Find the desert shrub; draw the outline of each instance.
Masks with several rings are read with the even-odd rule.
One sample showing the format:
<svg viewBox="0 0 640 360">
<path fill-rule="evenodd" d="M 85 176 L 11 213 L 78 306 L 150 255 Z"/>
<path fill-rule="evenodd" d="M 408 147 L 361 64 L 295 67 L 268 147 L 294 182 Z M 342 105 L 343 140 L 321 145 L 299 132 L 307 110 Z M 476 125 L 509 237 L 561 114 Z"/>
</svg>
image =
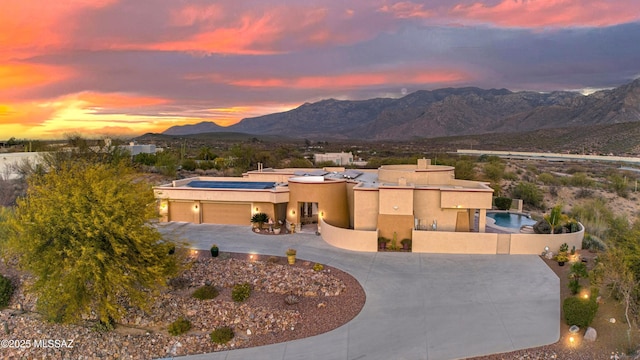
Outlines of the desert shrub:
<svg viewBox="0 0 640 360">
<path fill-rule="evenodd" d="M 4 308 L 8 305 L 12 295 L 14 291 L 14 287 L 11 280 L 0 274 L 0 308 Z"/>
<path fill-rule="evenodd" d="M 487 178 L 496 183 L 500 182 L 503 178 L 505 169 L 505 165 L 500 162 L 491 162 L 484 165 L 484 173 Z"/>
<path fill-rule="evenodd" d="M 292 295 L 287 295 L 284 300 L 286 304 L 290 305 L 294 305 L 298 303 L 299 303 L 300 300 L 298 296 L 291 294 Z"/>
<path fill-rule="evenodd" d="M 536 234 L 551 234 L 551 227 L 549 223 L 545 220 L 540 220 L 535 224 L 533 225 L 533 229 Z"/>
<path fill-rule="evenodd" d="M 169 334 L 174 335 L 172 336 L 177 336 L 185 333 L 191 329 L 191 323 L 188 319 L 181 317 L 178 318 L 178 319 L 170 324 L 169 323 L 168 330 Z"/>
<path fill-rule="evenodd" d="M 178 290 L 184 289 L 188 287 L 190 283 L 188 279 L 181 276 L 179 277 L 172 278 L 168 281 L 168 285 L 172 288 Z"/>
<path fill-rule="evenodd" d="M 219 295 L 219 292 L 214 286 L 210 285 L 204 285 L 195 290 L 192 296 L 197 299 L 202 300 L 213 299 Z"/>
<path fill-rule="evenodd" d="M 594 180 L 588 177 L 586 173 L 580 172 L 573 174 L 568 180 L 568 185 L 576 187 L 593 187 L 594 185 Z"/>
<path fill-rule="evenodd" d="M 504 180 L 513 181 L 519 180 L 518 179 L 518 175 L 514 172 L 505 172 L 504 175 Z"/>
<path fill-rule="evenodd" d="M 582 249 L 586 249 L 594 251 L 602 251 L 606 250 L 606 246 L 604 242 L 602 240 L 595 236 L 590 234 L 586 234 L 583 239 L 582 244 Z"/>
<path fill-rule="evenodd" d="M 628 188 L 626 178 L 621 176 L 617 174 L 614 174 L 608 177 L 610 189 L 616 193 L 619 197 L 628 198 Z"/>
<path fill-rule="evenodd" d="M 571 292 L 571 294 L 575 295 L 580 291 L 581 287 L 581 286 L 578 280 L 576 279 L 571 279 L 568 284 L 568 286 Z"/>
<path fill-rule="evenodd" d="M 182 169 L 189 171 L 193 171 L 197 168 L 197 164 L 195 160 L 191 159 L 185 159 L 182 163 Z"/>
<path fill-rule="evenodd" d="M 255 213 L 250 219 L 251 223 L 258 224 L 258 228 L 262 228 L 263 224 L 269 221 L 269 217 L 266 213 L 262 212 L 259 213 Z"/>
<path fill-rule="evenodd" d="M 576 192 L 576 198 L 581 199 L 588 199 L 593 197 L 593 191 L 594 190 L 581 188 L 581 189 Z"/>
<path fill-rule="evenodd" d="M 592 322 L 598 309 L 598 305 L 596 302 L 594 296 L 588 299 L 584 299 L 576 297 L 569 297 L 563 301 L 563 309 L 565 321 L 569 325 L 575 325 L 585 329 Z"/>
<path fill-rule="evenodd" d="M 238 284 L 234 285 L 231 296 L 232 296 L 233 301 L 238 302 L 242 302 L 246 300 L 250 297 L 251 293 L 251 286 L 250 284 L 245 282 L 246 283 Z"/>
<path fill-rule="evenodd" d="M 232 339 L 234 338 L 234 334 L 233 330 L 229 327 L 228 326 L 224 326 L 224 327 L 217 328 L 210 333 L 210 335 L 211 341 L 217 344 L 223 344 L 228 342 Z"/>
<path fill-rule="evenodd" d="M 315 263 L 313 267 L 313 270 L 318 272 L 323 270 L 324 268 L 324 266 L 323 265 L 319 263 Z"/>
<path fill-rule="evenodd" d="M 512 199 L 507 197 L 496 197 L 494 201 L 494 203 L 497 209 L 502 210 L 509 210 L 511 206 L 512 202 Z"/>
<path fill-rule="evenodd" d="M 468 160 L 460 160 L 455 162 L 455 175 L 456 179 L 473 180 L 475 176 L 475 165 L 472 161 Z"/>
<path fill-rule="evenodd" d="M 570 219 L 570 220 L 566 222 L 563 226 L 567 231 L 568 233 L 572 233 L 580 231 L 580 227 L 578 222 L 574 219 Z"/>
<path fill-rule="evenodd" d="M 535 207 L 539 207 L 542 205 L 543 195 L 541 191 L 535 184 L 528 182 L 521 182 L 516 185 L 512 192 L 512 197 L 522 199 L 524 203 Z"/>
<path fill-rule="evenodd" d="M 558 183 L 558 179 L 557 181 L 556 177 L 549 173 L 543 173 L 537 176 L 537 180 L 545 185 L 557 185 Z"/>
<path fill-rule="evenodd" d="M 103 333 L 113 331 L 115 328 L 115 322 L 113 319 L 109 319 L 109 321 L 99 321 L 93 325 L 92 329 L 97 332 Z"/>
</svg>

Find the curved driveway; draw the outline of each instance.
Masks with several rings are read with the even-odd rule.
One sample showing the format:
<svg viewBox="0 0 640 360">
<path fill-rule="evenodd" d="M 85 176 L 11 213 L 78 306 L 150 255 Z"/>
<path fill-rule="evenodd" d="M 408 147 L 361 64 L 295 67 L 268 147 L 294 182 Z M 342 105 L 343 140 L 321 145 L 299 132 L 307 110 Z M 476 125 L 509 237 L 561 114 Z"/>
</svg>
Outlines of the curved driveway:
<svg viewBox="0 0 640 360">
<path fill-rule="evenodd" d="M 214 243 L 218 244 L 221 251 L 244 252 L 283 256 L 287 247 L 297 248 L 298 258 L 326 264 L 342 269 L 356 278 L 364 288 L 367 298 L 364 308 L 352 321 L 330 332 L 304 339 L 266 346 L 182 357 L 191 360 L 218 359 L 335 359 L 339 360 L 402 359 L 455 359 L 510 351 L 549 344 L 558 341 L 560 334 L 560 306 L 559 279 L 537 255 L 451 255 L 385 252 L 381 253 L 365 253 L 342 250 L 326 244 L 320 237 L 313 234 L 299 234 L 275 236 L 265 236 L 252 233 L 248 226 L 237 226 L 173 223 L 159 225 L 160 231 L 189 242 L 193 248 L 208 249 Z"/>
</svg>

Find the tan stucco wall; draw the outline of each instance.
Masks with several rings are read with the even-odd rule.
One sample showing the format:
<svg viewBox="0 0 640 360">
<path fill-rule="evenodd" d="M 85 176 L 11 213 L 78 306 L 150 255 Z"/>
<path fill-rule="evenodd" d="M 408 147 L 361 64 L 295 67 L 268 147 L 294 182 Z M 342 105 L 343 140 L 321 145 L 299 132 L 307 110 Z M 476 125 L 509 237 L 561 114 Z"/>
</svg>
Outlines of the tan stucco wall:
<svg viewBox="0 0 640 360">
<path fill-rule="evenodd" d="M 445 208 L 484 209 L 491 209 L 492 205 L 492 199 L 493 191 L 478 191 L 458 189 L 441 189 L 441 196 L 440 207 Z"/>
<path fill-rule="evenodd" d="M 397 245 L 400 245 L 400 240 L 407 238 L 411 238 L 414 225 L 414 219 L 412 215 L 390 215 L 380 214 L 378 218 L 378 228 L 379 236 L 385 237 L 393 240 L 394 233 L 396 233 Z"/>
<path fill-rule="evenodd" d="M 379 187 L 379 214 L 400 215 L 413 215 L 414 204 L 413 197 L 413 187 L 399 187 Z"/>
<path fill-rule="evenodd" d="M 274 220 L 275 223 L 276 219 L 276 215 L 274 207 L 274 204 L 270 203 L 262 202 L 254 202 L 252 203 L 251 212 L 252 216 L 253 214 L 262 212 L 267 214 L 270 218 Z"/>
<path fill-rule="evenodd" d="M 297 182 L 290 179 L 289 184 L 289 202 L 287 210 L 287 220 L 292 223 L 295 223 L 297 227 L 300 223 L 298 202 L 314 202 L 318 203 L 318 212 L 324 214 L 324 220 L 328 223 L 338 227 L 349 228 L 349 216 L 347 198 L 346 181 L 342 180 L 332 181 L 327 181 L 315 183 L 311 182 Z"/>
<path fill-rule="evenodd" d="M 441 185 L 449 185 L 454 178 L 455 167 L 436 165 L 430 165 L 425 169 L 418 169 L 418 165 L 385 165 L 379 168 L 378 173 L 379 181 L 382 183 L 397 183 L 400 178 L 405 178 L 408 184 L 419 185 L 432 185 L 436 184 Z"/>
<path fill-rule="evenodd" d="M 346 229 L 330 225 L 322 221 L 321 218 L 320 223 L 322 231 L 322 237 L 324 241 L 333 246 L 343 249 L 355 251 L 370 252 L 377 252 L 377 239 L 378 235 L 377 231 L 369 231 Z"/>
<path fill-rule="evenodd" d="M 354 228 L 355 218 L 354 220 L 355 215 L 354 198 L 354 187 L 358 185 L 358 183 L 350 181 L 346 181 L 347 199 L 347 203 L 349 215 L 349 228 Z"/>
<path fill-rule="evenodd" d="M 467 233 L 439 231 L 413 231 L 412 252 L 431 253 L 462 254 L 496 254 L 498 234 L 488 233 Z"/>
<path fill-rule="evenodd" d="M 377 225 L 379 204 L 378 189 L 364 189 L 356 187 L 354 190 L 354 230 L 377 230 Z"/>
<path fill-rule="evenodd" d="M 576 249 L 581 249 L 584 235 L 584 227 L 581 225 L 582 230 L 576 233 L 560 234 L 514 234 L 511 235 L 511 239 L 510 254 L 541 254 L 544 250 L 545 246 L 549 247 L 550 251 L 557 253 L 561 244 L 566 243 L 570 250 L 574 245 Z"/>
</svg>

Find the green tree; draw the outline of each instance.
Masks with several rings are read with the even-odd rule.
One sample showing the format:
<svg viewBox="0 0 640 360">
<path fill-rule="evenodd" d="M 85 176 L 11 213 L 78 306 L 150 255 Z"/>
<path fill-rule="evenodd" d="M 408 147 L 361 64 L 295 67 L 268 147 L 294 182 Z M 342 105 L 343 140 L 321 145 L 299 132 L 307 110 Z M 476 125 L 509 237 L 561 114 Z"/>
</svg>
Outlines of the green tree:
<svg viewBox="0 0 640 360">
<path fill-rule="evenodd" d="M 487 178 L 493 182 L 497 183 L 501 181 L 504 175 L 505 169 L 505 164 L 500 161 L 492 161 L 484 165 L 484 173 Z"/>
<path fill-rule="evenodd" d="M 201 147 L 197 156 L 198 161 L 199 160 L 213 160 L 217 157 L 209 147 L 205 146 Z"/>
<path fill-rule="evenodd" d="M 515 187 L 512 192 L 512 197 L 518 199 L 522 199 L 524 203 L 535 207 L 539 207 L 542 205 L 543 195 L 541 191 L 535 184 L 527 182 L 519 182 Z"/>
<path fill-rule="evenodd" d="M 156 154 L 156 162 L 155 164 L 157 169 L 164 175 L 172 177 L 176 175 L 178 167 L 178 157 L 174 154 L 170 152 L 164 151 L 165 152 L 160 152 Z"/>
<path fill-rule="evenodd" d="M 109 324 L 121 317 L 128 306 L 144 307 L 152 294 L 166 283 L 166 278 L 176 272 L 176 260 L 168 253 L 173 244 L 163 241 L 161 234 L 149 223 L 158 217 L 153 193 L 149 185 L 136 179 L 132 169 L 126 166 L 75 161 L 65 163 L 45 174 L 30 177 L 26 197 L 18 200 L 14 215 L 0 225 L 7 228 L 6 255 L 15 256 L 20 267 L 34 275 L 34 281 L 30 288 L 38 297 L 37 307 L 50 321 L 71 322 L 94 312 L 102 323 Z"/>
<path fill-rule="evenodd" d="M 458 179 L 469 180 L 473 180 L 475 176 L 475 164 L 470 160 L 459 160 L 455 162 L 455 177 Z"/>
</svg>

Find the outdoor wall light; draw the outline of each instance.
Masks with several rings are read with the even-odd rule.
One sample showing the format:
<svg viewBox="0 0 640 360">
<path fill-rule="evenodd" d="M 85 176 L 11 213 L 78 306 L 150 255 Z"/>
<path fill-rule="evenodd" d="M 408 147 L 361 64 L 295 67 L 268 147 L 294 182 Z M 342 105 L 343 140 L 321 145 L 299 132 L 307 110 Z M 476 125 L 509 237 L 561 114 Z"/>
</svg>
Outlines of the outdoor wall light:
<svg viewBox="0 0 640 360">
<path fill-rule="evenodd" d="M 291 213 L 293 215 L 295 215 L 296 214 L 295 210 L 292 210 Z"/>
<path fill-rule="evenodd" d="M 258 206 L 257 208 L 256 206 L 255 211 L 258 212 L 259 210 Z"/>
<path fill-rule="evenodd" d="M 398 206 L 393 206 L 393 209 L 397 211 L 399 208 Z"/>
<path fill-rule="evenodd" d="M 547 246 L 546 245 L 544 249 L 546 253 L 547 252 L 549 251 L 549 247 Z"/>
<path fill-rule="evenodd" d="M 198 206 L 197 203 L 194 207 L 195 210 L 198 210 Z"/>
</svg>

